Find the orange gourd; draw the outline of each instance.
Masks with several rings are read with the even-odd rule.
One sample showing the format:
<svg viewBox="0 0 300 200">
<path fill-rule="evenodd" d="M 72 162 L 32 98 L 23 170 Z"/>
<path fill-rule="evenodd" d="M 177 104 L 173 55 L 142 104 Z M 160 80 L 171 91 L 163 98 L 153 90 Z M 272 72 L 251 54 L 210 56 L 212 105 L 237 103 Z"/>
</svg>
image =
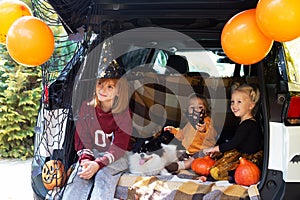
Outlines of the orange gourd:
<svg viewBox="0 0 300 200">
<path fill-rule="evenodd" d="M 211 159 L 210 156 L 207 155 L 207 156 L 201 158 L 197 158 L 192 162 L 191 169 L 196 173 L 200 175 L 208 176 L 210 173 L 210 171 L 211 167 L 215 164 L 215 160 Z"/>
<path fill-rule="evenodd" d="M 239 162 L 240 162 L 235 172 L 234 177 L 236 183 L 240 185 L 249 186 L 257 183 L 260 179 L 261 172 L 259 168 L 253 163 L 244 158 L 240 158 Z"/>
</svg>

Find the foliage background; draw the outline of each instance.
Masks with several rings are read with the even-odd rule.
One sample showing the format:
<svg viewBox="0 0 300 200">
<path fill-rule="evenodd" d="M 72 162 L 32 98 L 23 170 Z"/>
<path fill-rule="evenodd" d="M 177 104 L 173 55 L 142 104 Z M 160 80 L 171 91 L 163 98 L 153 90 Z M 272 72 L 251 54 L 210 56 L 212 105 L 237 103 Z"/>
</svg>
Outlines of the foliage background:
<svg viewBox="0 0 300 200">
<path fill-rule="evenodd" d="M 8 53 L 5 45 L 0 44 L 0 105 L 1 103 L 0 112 L 0 158 L 5 157 L 20 158 L 24 159 L 33 156 L 33 137 L 34 129 L 42 92 L 41 83 L 41 67 L 25 67 L 13 61 Z M 31 4 L 30 0 L 23 0 L 30 8 Z"/>
<path fill-rule="evenodd" d="M 1 103 L 0 112 L 0 157 L 26 158 L 33 155 L 33 137 L 34 127 L 36 122 L 37 112 L 42 91 L 41 84 L 41 67 L 25 67 L 18 64 L 13 61 L 8 54 L 4 45 L 1 47 L 0 84 L 0 105 Z"/>
<path fill-rule="evenodd" d="M 292 63 L 290 64 L 294 65 L 295 69 L 295 74 L 299 74 L 293 77 L 294 80 L 293 81 L 297 82 L 299 85 L 300 81 L 300 37 L 297 38 L 291 41 L 285 43 L 285 47 L 288 49 L 290 57 L 292 61 Z"/>
<path fill-rule="evenodd" d="M 55 38 L 55 49 L 52 56 L 47 63 L 42 66 L 30 67 L 23 66 L 15 62 L 10 56 L 5 45 L 0 44 L 0 130 L 0 158 L 20 158 L 25 159 L 33 156 L 34 146 L 34 131 L 43 93 L 42 85 L 48 85 L 57 78 L 60 72 L 66 64 L 72 57 L 76 48 L 76 43 L 69 41 L 66 34 L 55 13 L 51 12 L 52 7 L 43 0 L 43 4 L 38 4 L 42 1 L 30 0 L 23 0 L 31 9 L 34 14 L 47 18 L 49 21 L 45 21 L 52 30 Z M 43 7 L 33 7 L 34 3 Z"/>
</svg>

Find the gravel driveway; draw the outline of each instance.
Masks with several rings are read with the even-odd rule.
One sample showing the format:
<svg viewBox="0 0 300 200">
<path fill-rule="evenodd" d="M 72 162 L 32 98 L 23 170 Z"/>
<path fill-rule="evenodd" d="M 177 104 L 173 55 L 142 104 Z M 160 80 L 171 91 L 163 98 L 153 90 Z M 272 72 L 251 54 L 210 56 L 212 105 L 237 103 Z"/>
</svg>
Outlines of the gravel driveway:
<svg viewBox="0 0 300 200">
<path fill-rule="evenodd" d="M 0 199 L 3 200 L 32 200 L 33 198 L 33 194 L 31 186 L 31 165 L 32 159 L 28 159 L 24 161 L 23 161 L 19 159 L 0 159 L 0 175 L 1 179 L 0 184 Z"/>
</svg>

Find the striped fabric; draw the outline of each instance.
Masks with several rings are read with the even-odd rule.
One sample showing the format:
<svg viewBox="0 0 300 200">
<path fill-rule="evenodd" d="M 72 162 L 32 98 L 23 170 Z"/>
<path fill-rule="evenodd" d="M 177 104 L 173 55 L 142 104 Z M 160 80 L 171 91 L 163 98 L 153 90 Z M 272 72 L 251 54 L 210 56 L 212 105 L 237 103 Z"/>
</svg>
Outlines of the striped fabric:
<svg viewBox="0 0 300 200">
<path fill-rule="evenodd" d="M 202 199 L 206 200 L 210 199 L 219 200 L 223 199 L 238 200 L 248 199 L 255 200 L 259 200 L 260 196 L 256 185 L 246 187 L 234 184 L 231 184 L 226 181 L 210 182 L 202 182 L 193 179 L 194 177 L 191 173 L 186 170 L 182 170 L 180 174 L 175 175 L 163 176 L 149 176 L 147 177 L 137 176 L 130 174 L 126 174 L 122 175 L 119 181 L 117 189 L 115 194 L 115 198 L 120 199 L 169 199 L 180 200 L 184 199 L 188 200 L 197 199 Z"/>
</svg>

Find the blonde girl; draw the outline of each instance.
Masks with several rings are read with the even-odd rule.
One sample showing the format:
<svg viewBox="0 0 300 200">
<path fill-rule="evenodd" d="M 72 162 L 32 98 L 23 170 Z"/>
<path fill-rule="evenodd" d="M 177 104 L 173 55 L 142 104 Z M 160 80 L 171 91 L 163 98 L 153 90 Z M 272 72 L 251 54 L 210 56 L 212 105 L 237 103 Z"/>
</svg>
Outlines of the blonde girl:
<svg viewBox="0 0 300 200">
<path fill-rule="evenodd" d="M 230 150 L 235 149 L 242 153 L 251 154 L 258 152 L 262 147 L 262 135 L 261 128 L 257 122 L 254 117 L 257 109 L 257 105 L 259 101 L 260 95 L 259 89 L 250 85 L 245 84 L 240 86 L 239 85 L 235 85 L 232 91 L 230 107 L 235 116 L 240 118 L 240 122 L 238 126 L 234 136 L 229 142 L 225 143 L 209 148 L 204 149 L 203 153 L 211 155 L 216 152 L 221 152 L 223 153 Z"/>
<path fill-rule="evenodd" d="M 76 169 L 71 175 L 63 193 L 63 199 L 69 200 L 70 199 L 113 199 L 116 186 L 122 171 L 128 169 L 125 153 L 128 147 L 132 128 L 132 123 L 131 114 L 128 107 L 128 84 L 124 77 L 125 71 L 114 61 L 101 73 L 96 82 L 94 97 L 90 100 L 84 101 L 80 109 L 79 118 L 76 124 L 75 140 L 74 142 L 78 157 L 78 161 Z"/>
</svg>

